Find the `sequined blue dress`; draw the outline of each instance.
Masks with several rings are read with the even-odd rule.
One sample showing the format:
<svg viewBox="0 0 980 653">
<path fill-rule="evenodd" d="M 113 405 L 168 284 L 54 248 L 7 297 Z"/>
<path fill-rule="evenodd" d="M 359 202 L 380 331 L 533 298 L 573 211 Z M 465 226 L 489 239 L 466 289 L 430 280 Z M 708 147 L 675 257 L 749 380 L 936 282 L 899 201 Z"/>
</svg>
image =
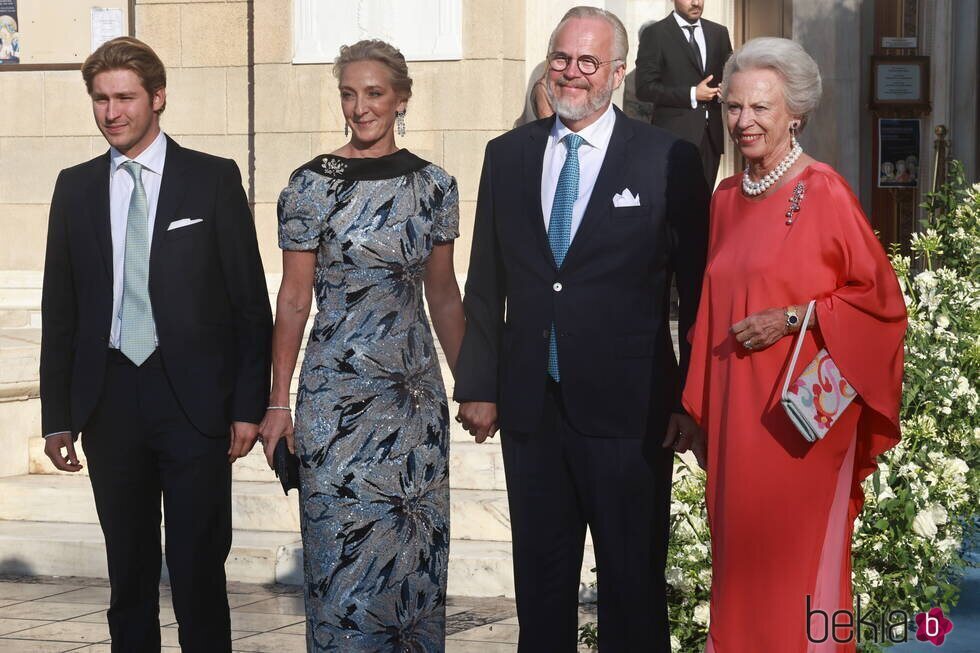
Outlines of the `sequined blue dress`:
<svg viewBox="0 0 980 653">
<path fill-rule="evenodd" d="M 295 423 L 296 446 L 301 462 L 300 508 L 304 555 L 308 651 L 428 653 L 444 650 L 446 588 L 449 544 L 448 405 L 432 335 L 423 304 L 422 274 L 433 247 L 458 237 L 458 194 L 455 180 L 439 167 L 402 150 L 379 159 L 346 159 L 329 155 L 316 158 L 295 172 L 278 200 L 280 248 L 316 252 L 315 289 L 317 312 L 300 372 Z"/>
</svg>

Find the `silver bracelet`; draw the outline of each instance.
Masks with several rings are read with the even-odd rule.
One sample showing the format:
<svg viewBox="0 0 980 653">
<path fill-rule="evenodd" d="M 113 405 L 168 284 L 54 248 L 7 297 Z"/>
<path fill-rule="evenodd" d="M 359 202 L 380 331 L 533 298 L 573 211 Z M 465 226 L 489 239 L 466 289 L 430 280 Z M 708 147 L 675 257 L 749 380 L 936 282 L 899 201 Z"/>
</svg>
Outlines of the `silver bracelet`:
<svg viewBox="0 0 980 653">
<path fill-rule="evenodd" d="M 291 411 L 291 408 L 288 406 L 267 406 L 267 410 L 284 410 Z"/>
</svg>

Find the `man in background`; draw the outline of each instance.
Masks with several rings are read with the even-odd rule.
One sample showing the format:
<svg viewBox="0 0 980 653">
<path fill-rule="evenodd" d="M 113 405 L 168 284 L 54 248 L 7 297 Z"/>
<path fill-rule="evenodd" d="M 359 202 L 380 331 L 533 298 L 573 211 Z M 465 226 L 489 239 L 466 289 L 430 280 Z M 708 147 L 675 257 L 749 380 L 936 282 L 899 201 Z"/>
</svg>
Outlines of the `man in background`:
<svg viewBox="0 0 980 653">
<path fill-rule="evenodd" d="M 719 97 L 724 65 L 733 50 L 726 26 L 702 19 L 704 0 L 674 0 L 674 10 L 667 17 L 644 30 L 640 39 L 636 63 L 636 95 L 638 99 L 654 103 L 652 122 L 695 144 L 700 152 L 705 177 L 710 189 L 714 187 L 721 155 L 724 151 L 724 135 Z"/>
</svg>

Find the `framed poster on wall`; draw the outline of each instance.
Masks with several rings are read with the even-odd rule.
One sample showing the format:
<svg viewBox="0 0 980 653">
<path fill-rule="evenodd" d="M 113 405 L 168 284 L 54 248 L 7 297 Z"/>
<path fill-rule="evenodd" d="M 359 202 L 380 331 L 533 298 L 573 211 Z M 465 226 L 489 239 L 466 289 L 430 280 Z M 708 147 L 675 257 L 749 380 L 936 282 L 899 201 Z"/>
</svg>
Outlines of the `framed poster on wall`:
<svg viewBox="0 0 980 653">
<path fill-rule="evenodd" d="M 930 107 L 930 97 L 929 56 L 873 56 L 871 74 L 872 87 L 871 91 L 871 108 L 875 110 L 900 108 L 907 109 L 916 109 L 928 111 Z"/>
<path fill-rule="evenodd" d="M 921 120 L 913 118 L 883 118 L 878 121 L 879 156 L 877 187 L 882 188 L 896 188 L 913 189 L 918 187 L 919 171 L 920 131 Z"/>
<path fill-rule="evenodd" d="M 19 40 L 19 26 L 16 0 L 0 0 L 0 65 L 11 65 L 20 63 Z"/>
<path fill-rule="evenodd" d="M 0 72 L 19 70 L 77 70 L 89 54 L 105 41 L 124 35 L 133 35 L 135 28 L 135 0 L 23 0 L 0 0 Z"/>
</svg>

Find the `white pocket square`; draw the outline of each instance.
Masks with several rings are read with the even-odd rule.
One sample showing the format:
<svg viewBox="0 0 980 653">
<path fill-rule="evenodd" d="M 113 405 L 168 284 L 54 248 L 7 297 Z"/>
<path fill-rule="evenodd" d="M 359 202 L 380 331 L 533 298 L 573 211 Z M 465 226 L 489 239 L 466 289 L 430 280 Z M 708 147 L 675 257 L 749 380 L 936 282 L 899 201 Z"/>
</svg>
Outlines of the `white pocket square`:
<svg viewBox="0 0 980 653">
<path fill-rule="evenodd" d="M 169 224 L 167 231 L 170 231 L 184 227 L 199 223 L 203 221 L 202 219 L 183 218 L 185 219 L 181 219 L 173 221 Z"/>
<path fill-rule="evenodd" d="M 623 192 L 614 195 L 612 199 L 614 207 L 623 207 L 640 206 L 640 200 L 639 193 L 634 197 L 628 188 L 624 188 Z"/>
</svg>

